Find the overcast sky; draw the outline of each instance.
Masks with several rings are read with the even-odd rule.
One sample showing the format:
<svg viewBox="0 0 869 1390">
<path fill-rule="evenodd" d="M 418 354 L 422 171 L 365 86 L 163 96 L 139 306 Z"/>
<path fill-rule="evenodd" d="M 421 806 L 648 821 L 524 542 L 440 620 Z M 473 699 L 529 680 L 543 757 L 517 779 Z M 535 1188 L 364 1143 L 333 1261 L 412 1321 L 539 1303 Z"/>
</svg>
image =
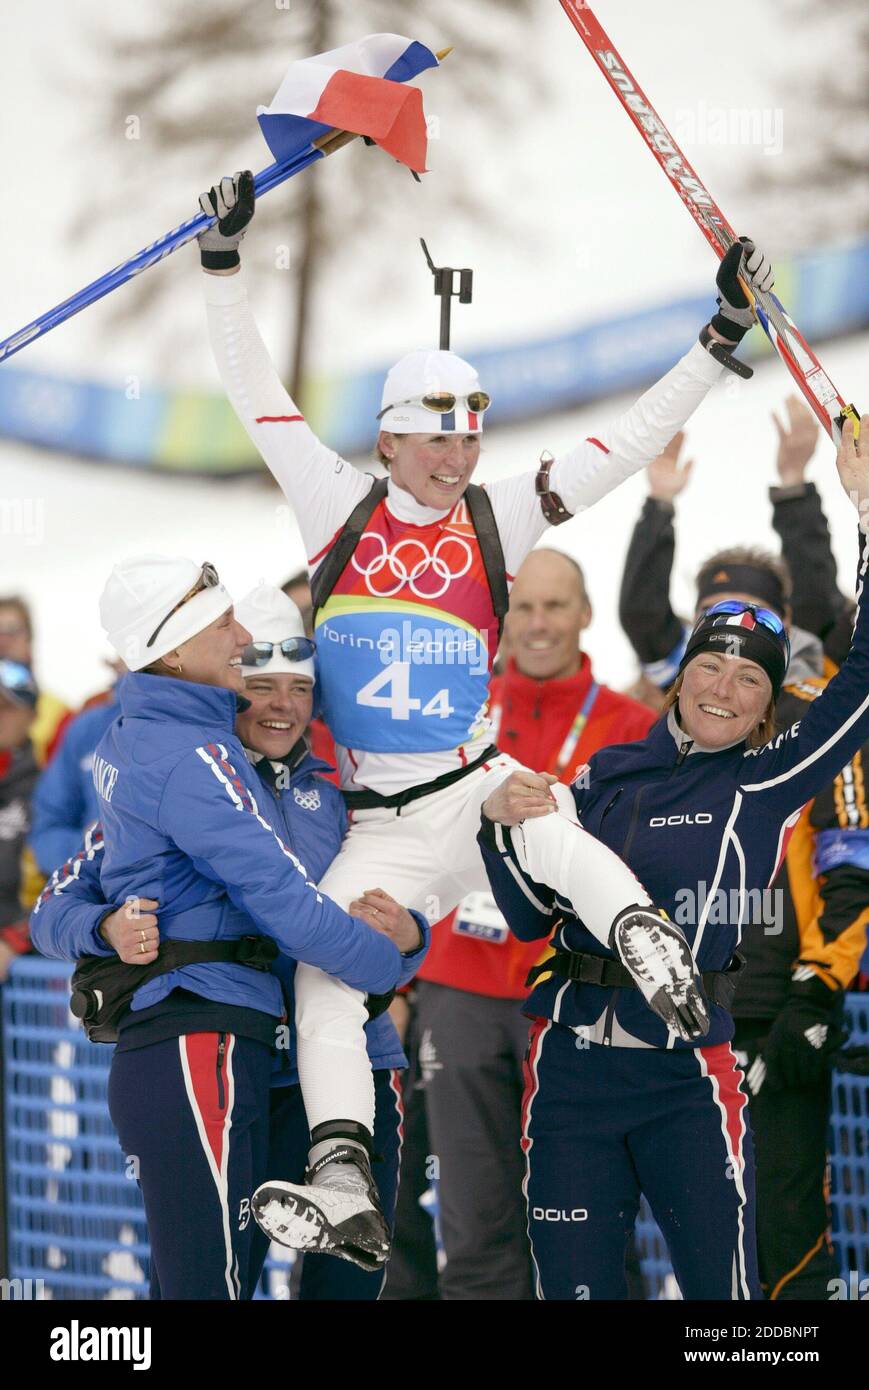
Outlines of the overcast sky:
<svg viewBox="0 0 869 1390">
<path fill-rule="evenodd" d="M 417 346 L 436 331 L 436 308 L 415 237 L 426 235 L 439 261 L 475 267 L 475 306 L 457 314 L 454 343 L 461 351 L 507 338 L 520 340 L 703 284 L 715 271 L 711 254 L 555 1 L 539 0 L 526 42 L 514 60 L 543 68 L 549 96 L 543 111 L 516 110 L 514 126 L 484 149 L 468 139 L 474 84 L 448 108 L 439 100 L 437 71 L 420 79 L 428 114 L 439 117 L 440 138 L 430 142 L 430 172 L 419 187 L 395 167 L 395 195 L 416 210 L 394 245 L 386 237 L 381 252 L 392 273 L 391 289 L 371 303 L 366 268 L 349 258 L 337 266 L 317 300 L 314 359 L 322 367 L 366 364 Z M 156 21 L 157 5 L 121 0 L 108 7 L 100 0 L 4 0 L 0 14 L 0 146 L 6 191 L 0 202 L 5 265 L 0 331 L 3 337 L 193 212 L 199 179 L 162 178 L 159 160 L 148 148 L 146 109 L 139 143 L 125 142 L 123 129 L 86 135 L 95 113 L 95 94 L 106 75 L 99 41 L 107 23 L 129 35 Z M 764 237 L 739 189 L 746 168 L 773 163 L 796 125 L 802 98 L 797 74 L 817 39 L 789 24 L 784 0 L 731 0 L 727 7 L 687 0 L 640 4 L 633 0 L 599 0 L 596 11 L 651 100 L 670 124 L 737 228 Z M 186 249 L 179 264 L 146 272 L 175 276 L 174 326 L 191 334 L 192 349 L 179 362 L 157 353 L 133 319 L 117 330 L 98 304 L 18 357 L 21 366 L 43 365 L 117 381 L 132 370 L 181 382 L 215 383 L 200 316 L 195 251 Z M 113 182 L 120 162 L 134 159 L 142 172 L 122 219 L 73 242 L 67 231 L 70 207 L 86 206 L 90 187 Z M 453 223 L 442 211 L 442 191 L 459 161 L 473 161 L 474 174 L 505 218 L 494 230 Z M 273 95 L 273 73 L 249 72 L 250 122 L 239 147 L 255 169 L 271 162 L 253 113 Z M 721 107 L 752 112 L 761 145 L 717 144 Z M 256 311 L 273 337 L 286 328 L 285 296 L 263 295 Z M 337 162 L 372 157 L 356 146 L 300 177 L 341 178 Z M 449 63 L 462 64 L 462 34 L 443 33 L 457 47 Z M 220 93 L 202 86 L 202 120 Z M 402 5 L 396 0 L 394 28 L 403 33 Z M 518 208 L 523 234 L 514 231 L 509 209 Z M 467 0 L 468 23 L 474 19 L 474 0 Z M 275 0 L 243 0 L 272 7 Z"/>
</svg>

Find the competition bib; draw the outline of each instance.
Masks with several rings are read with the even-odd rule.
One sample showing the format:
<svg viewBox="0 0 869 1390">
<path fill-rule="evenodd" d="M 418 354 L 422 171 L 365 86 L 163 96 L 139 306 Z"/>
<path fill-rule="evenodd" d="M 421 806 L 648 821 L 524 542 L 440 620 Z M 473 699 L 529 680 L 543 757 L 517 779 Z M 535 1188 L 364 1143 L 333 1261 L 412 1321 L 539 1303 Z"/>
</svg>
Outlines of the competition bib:
<svg viewBox="0 0 869 1390">
<path fill-rule="evenodd" d="M 373 513 L 356 548 L 324 607 L 318 612 L 315 632 L 324 717 L 338 744 L 371 752 L 419 753 L 455 748 L 471 739 L 482 725 L 498 628 L 479 544 L 465 503 L 461 498 L 448 518 L 424 527 L 396 521 L 382 501 Z"/>
</svg>

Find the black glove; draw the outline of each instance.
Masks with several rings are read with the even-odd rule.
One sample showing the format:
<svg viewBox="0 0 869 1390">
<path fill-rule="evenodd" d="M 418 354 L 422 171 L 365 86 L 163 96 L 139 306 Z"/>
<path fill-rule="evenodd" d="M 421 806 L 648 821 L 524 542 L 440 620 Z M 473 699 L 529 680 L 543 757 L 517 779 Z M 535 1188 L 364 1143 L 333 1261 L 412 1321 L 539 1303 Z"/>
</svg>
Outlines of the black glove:
<svg viewBox="0 0 869 1390">
<path fill-rule="evenodd" d="M 753 290 L 765 292 L 772 288 L 774 281 L 773 267 L 749 238 L 741 237 L 730 247 L 720 263 L 716 279 L 720 295 L 718 299 L 719 311 L 711 321 L 711 327 L 724 338 L 734 343 L 739 342 L 754 324 L 755 316 L 748 299 L 739 282 L 740 275 Z"/>
<path fill-rule="evenodd" d="M 763 1052 L 767 1083 L 773 1087 L 796 1087 L 817 1082 L 834 1064 L 833 1055 L 847 1039 L 847 1032 L 842 1026 L 842 990 L 830 988 L 815 974 L 811 980 L 793 980 L 787 1001 L 771 1027 Z"/>
<path fill-rule="evenodd" d="M 207 192 L 200 195 L 199 202 L 201 210 L 208 216 L 219 218 L 217 223 L 198 236 L 202 267 L 208 270 L 228 269 L 240 265 L 240 258 L 237 248 L 255 211 L 254 175 L 248 170 L 224 178 Z"/>
<path fill-rule="evenodd" d="M 611 930 L 609 944 L 630 973 L 650 1007 L 683 1041 L 692 1042 L 706 1035 L 710 1027 L 710 1016 L 703 989 L 689 945 L 680 929 L 653 909 L 632 907 L 619 914 Z"/>
</svg>

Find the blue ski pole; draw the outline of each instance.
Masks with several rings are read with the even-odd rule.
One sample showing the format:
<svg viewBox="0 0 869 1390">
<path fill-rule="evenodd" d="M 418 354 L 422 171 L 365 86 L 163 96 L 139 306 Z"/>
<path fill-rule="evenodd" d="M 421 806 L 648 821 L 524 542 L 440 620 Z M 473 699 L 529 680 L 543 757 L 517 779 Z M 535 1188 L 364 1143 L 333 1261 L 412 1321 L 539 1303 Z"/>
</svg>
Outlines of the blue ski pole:
<svg viewBox="0 0 869 1390">
<path fill-rule="evenodd" d="M 48 311 L 0 343 L 0 363 L 26 346 L 192 240 L 217 221 L 200 212 Z M 259 196 L 269 191 L 319 159 L 325 157 L 357 136 L 353 132 L 336 130 L 321 138 L 310 150 L 287 161 L 274 163 L 258 173 L 254 181 L 255 192 Z"/>
</svg>

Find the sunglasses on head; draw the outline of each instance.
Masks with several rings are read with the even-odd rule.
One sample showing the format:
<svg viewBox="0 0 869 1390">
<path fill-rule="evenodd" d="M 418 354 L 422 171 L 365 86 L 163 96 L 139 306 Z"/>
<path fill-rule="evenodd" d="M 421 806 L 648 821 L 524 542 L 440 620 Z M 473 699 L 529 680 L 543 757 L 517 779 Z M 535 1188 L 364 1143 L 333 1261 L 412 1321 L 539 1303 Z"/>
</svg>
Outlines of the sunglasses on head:
<svg viewBox="0 0 869 1390">
<path fill-rule="evenodd" d="M 483 391 L 475 391 L 466 396 L 457 396 L 450 392 L 429 393 L 425 395 L 393 403 L 380 411 L 376 418 L 379 419 L 390 410 L 401 405 L 417 405 L 438 414 L 446 414 L 455 410 L 457 404 L 462 403 L 471 413 L 482 414 L 491 404 L 491 397 Z"/>
<path fill-rule="evenodd" d="M 210 587 L 217 587 L 220 582 L 216 567 L 209 562 L 204 562 L 201 569 L 200 575 L 193 587 L 188 591 L 161 621 L 146 643 L 146 647 L 151 647 L 163 628 L 179 609 L 197 594 Z"/>
<path fill-rule="evenodd" d="M 314 641 L 306 637 L 290 637 L 278 643 L 266 641 L 254 641 L 245 648 L 242 654 L 242 666 L 262 667 L 268 663 L 277 648 L 286 660 L 293 663 L 299 663 L 312 659 L 316 649 Z"/>
<path fill-rule="evenodd" d="M 718 615 L 734 615 L 746 612 L 751 612 L 757 622 L 761 624 L 778 636 L 785 636 L 785 625 L 781 617 L 770 609 L 737 600 L 724 600 L 704 610 L 701 620 Z"/>
</svg>

